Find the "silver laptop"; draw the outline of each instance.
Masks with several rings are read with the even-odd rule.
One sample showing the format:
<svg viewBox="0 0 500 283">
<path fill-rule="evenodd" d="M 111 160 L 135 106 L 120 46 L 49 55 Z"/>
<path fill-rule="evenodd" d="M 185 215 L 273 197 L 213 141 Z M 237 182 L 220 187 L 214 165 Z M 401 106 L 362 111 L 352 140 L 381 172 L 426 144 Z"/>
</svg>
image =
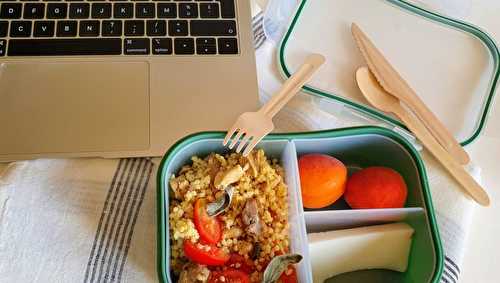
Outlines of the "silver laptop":
<svg viewBox="0 0 500 283">
<path fill-rule="evenodd" d="M 0 161 L 6 161 L 46 157 L 100 157 L 160 156 L 178 139 L 193 132 L 227 129 L 241 112 L 256 110 L 258 98 L 249 1 L 237 0 L 161 1 L 7 1 L 0 4 Z"/>
</svg>

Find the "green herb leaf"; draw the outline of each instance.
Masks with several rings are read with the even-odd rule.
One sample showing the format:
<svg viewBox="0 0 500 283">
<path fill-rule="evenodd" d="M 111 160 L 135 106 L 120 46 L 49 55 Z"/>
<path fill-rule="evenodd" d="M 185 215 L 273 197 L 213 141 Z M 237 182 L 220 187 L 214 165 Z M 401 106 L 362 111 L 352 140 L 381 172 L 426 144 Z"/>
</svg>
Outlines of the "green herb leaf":
<svg viewBox="0 0 500 283">
<path fill-rule="evenodd" d="M 264 272 L 262 283 L 276 283 L 279 278 L 283 272 L 287 269 L 290 264 L 295 264 L 301 261 L 303 257 L 298 254 L 289 254 L 287 255 L 283 255 L 275 257 L 271 260 Z"/>
</svg>

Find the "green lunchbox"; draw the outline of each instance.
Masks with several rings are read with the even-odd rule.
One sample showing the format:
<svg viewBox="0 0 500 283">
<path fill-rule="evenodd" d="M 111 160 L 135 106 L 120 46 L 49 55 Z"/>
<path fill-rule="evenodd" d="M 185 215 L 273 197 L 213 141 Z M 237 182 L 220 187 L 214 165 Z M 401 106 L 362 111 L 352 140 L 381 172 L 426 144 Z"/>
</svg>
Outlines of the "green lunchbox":
<svg viewBox="0 0 500 283">
<path fill-rule="evenodd" d="M 415 231 L 412 242 L 407 272 L 401 273 L 377 270 L 358 271 L 342 274 L 328 280 L 330 282 L 440 282 L 443 265 L 443 254 L 426 175 L 424 165 L 419 155 L 407 140 L 395 132 L 380 127 L 359 127 L 306 133 L 272 134 L 259 143 L 258 148 L 263 148 L 267 156 L 279 159 L 285 171 L 285 179 L 289 192 L 289 216 L 291 252 L 303 254 L 304 258 L 297 266 L 298 282 L 308 283 L 313 282 L 308 250 L 307 233 L 320 231 L 401 221 L 408 223 Z M 404 178 L 408 187 L 408 198 L 404 209 L 396 209 L 354 210 L 348 209 L 340 203 L 324 209 L 311 211 L 303 209 L 300 193 L 300 183 L 298 172 L 297 157 L 303 154 L 312 152 L 332 155 L 344 162 L 348 168 L 355 168 L 371 166 L 386 166 L 397 170 Z M 221 145 L 225 134 L 221 132 L 206 132 L 191 135 L 177 142 L 165 155 L 159 167 L 157 176 L 158 202 L 158 274 L 160 282 L 173 283 L 170 268 L 170 245 L 168 215 L 169 198 L 169 178 L 184 165 L 190 163 L 191 156 L 196 155 L 202 158 L 212 152 L 224 153 L 228 150 Z"/>
</svg>

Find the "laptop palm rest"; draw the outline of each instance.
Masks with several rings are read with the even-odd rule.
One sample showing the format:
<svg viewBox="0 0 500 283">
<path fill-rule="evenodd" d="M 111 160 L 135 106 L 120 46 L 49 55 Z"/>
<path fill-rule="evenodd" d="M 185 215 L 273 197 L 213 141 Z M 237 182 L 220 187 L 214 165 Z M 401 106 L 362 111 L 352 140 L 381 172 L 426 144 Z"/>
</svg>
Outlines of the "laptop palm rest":
<svg viewBox="0 0 500 283">
<path fill-rule="evenodd" d="M 0 155 L 4 154 L 71 153 L 140 150 L 149 149 L 149 108 L 149 65 L 145 62 L 109 62 L 28 63 L 4 63 L 0 65 Z"/>
</svg>

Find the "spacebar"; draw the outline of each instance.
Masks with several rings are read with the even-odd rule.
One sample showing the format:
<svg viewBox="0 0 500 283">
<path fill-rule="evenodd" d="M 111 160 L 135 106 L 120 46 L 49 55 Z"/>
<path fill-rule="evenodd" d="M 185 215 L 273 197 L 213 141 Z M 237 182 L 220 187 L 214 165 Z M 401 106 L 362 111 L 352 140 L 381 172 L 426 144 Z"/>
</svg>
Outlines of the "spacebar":
<svg viewBox="0 0 500 283">
<path fill-rule="evenodd" d="M 122 48 L 122 43 L 120 38 L 81 39 L 10 39 L 8 46 L 8 56 L 56 56 L 79 55 L 117 55 L 121 54 Z"/>
</svg>

